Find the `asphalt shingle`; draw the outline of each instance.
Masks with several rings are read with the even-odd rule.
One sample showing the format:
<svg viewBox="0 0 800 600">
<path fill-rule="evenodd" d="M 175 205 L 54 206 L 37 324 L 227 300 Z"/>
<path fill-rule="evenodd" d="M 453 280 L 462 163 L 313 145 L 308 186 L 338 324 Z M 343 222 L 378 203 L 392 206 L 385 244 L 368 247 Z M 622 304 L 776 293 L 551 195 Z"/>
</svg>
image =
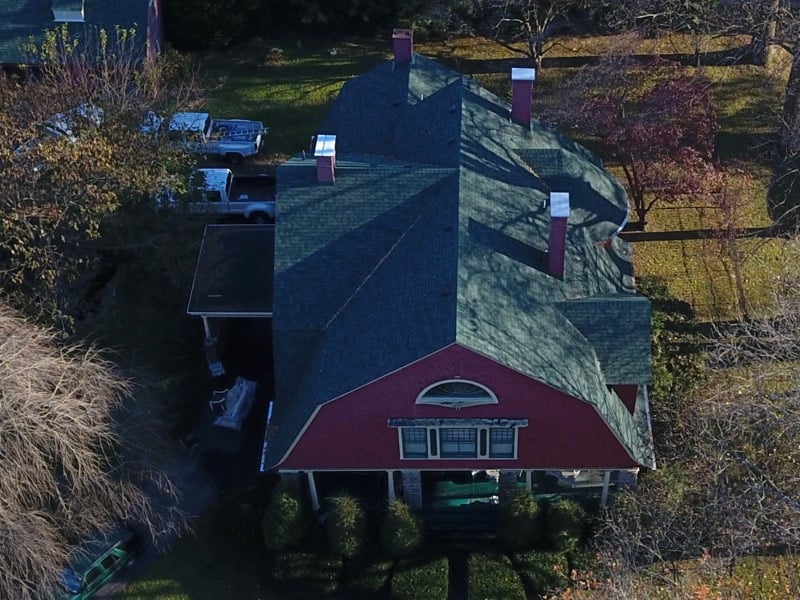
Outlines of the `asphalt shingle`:
<svg viewBox="0 0 800 600">
<path fill-rule="evenodd" d="M 319 131 L 337 135 L 336 184 L 318 184 L 314 159 L 297 156 L 279 167 L 274 322 L 276 401 L 267 463 L 276 466 L 317 406 L 456 342 L 592 405 L 633 457 L 644 466 L 653 464 L 646 411 L 629 412 L 608 386 L 614 383 L 644 383 L 649 376 L 649 347 L 642 353 L 644 340 L 649 340 L 649 302 L 635 295 L 629 246 L 614 235 L 627 219 L 628 204 L 624 191 L 591 153 L 534 120 L 529 129 L 509 121 L 509 106 L 471 80 L 417 54 L 410 64 L 388 62 L 346 84 Z M 547 272 L 550 191 L 569 191 L 571 206 L 563 280 Z M 603 335 L 614 332 L 620 347 L 630 337 L 633 344 L 624 351 Z M 628 318 L 627 305 L 634 307 L 635 318 Z"/>
</svg>

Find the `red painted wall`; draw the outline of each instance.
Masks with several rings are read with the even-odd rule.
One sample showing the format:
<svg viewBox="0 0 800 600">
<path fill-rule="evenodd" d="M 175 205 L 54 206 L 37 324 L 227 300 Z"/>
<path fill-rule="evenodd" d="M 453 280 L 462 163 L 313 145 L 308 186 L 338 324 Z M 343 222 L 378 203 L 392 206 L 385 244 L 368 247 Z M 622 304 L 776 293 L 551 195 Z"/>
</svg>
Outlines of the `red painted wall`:
<svg viewBox="0 0 800 600">
<path fill-rule="evenodd" d="M 304 470 L 345 469 L 363 470 L 378 469 L 417 469 L 434 470 L 483 468 L 507 469 L 637 467 L 591 406 L 531 379 L 458 345 L 451 346 L 321 407 L 289 455 L 279 468 Z M 518 458 L 513 460 L 485 459 L 456 459 L 401 460 L 397 428 L 386 426 L 389 418 L 501 418 L 528 418 L 528 427 L 519 428 Z M 418 394 L 430 384 L 458 377 L 482 384 L 496 393 L 498 404 L 456 409 L 415 404 Z"/>
<path fill-rule="evenodd" d="M 628 409 L 631 414 L 633 413 L 635 409 L 638 390 L 638 385 L 616 385 L 612 387 Z"/>
</svg>

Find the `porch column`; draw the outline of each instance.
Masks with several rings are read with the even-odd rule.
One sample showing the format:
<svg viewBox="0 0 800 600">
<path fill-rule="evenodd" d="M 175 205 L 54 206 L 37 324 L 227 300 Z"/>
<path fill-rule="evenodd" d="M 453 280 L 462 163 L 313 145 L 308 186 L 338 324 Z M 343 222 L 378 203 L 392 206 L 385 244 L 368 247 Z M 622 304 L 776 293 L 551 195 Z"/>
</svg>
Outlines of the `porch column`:
<svg viewBox="0 0 800 600">
<path fill-rule="evenodd" d="M 600 502 L 601 506 L 606 506 L 609 490 L 611 471 L 605 469 L 603 477 L 603 483 Z"/>
<path fill-rule="evenodd" d="M 530 493 L 532 492 L 532 471 L 530 470 L 526 470 L 525 473 L 525 482 L 527 491 Z"/>
<path fill-rule="evenodd" d="M 505 503 L 510 497 L 516 487 L 519 471 L 517 470 L 499 470 L 498 490 L 501 504 Z"/>
<path fill-rule="evenodd" d="M 306 472 L 306 473 L 311 503 L 312 509 L 316 511 L 320 509 L 319 499 L 314 476 L 314 473 L 310 471 Z"/>
<path fill-rule="evenodd" d="M 391 502 L 396 499 L 396 493 L 394 479 L 394 472 L 395 471 L 391 470 L 386 471 L 388 479 L 388 500 Z"/>
<path fill-rule="evenodd" d="M 210 326 L 207 316 L 201 316 L 202 320 L 204 329 L 205 337 L 208 340 L 212 339 L 213 337 Z"/>
<path fill-rule="evenodd" d="M 418 509 L 422 508 L 421 472 L 418 470 L 401 470 L 403 489 L 403 496 L 405 501 L 411 508 Z"/>
</svg>

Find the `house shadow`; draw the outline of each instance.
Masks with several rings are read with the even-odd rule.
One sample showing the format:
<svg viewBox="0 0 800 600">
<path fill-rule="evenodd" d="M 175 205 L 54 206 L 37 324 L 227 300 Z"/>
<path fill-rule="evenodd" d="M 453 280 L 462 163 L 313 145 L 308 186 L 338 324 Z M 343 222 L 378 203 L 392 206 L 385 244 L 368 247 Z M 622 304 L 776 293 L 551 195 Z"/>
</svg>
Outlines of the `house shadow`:
<svg viewBox="0 0 800 600">
<path fill-rule="evenodd" d="M 541 271 L 545 271 L 547 263 L 547 253 L 531 246 L 504 233 L 496 230 L 470 218 L 468 224 L 469 235 L 472 240 L 510 258 L 515 261 L 526 265 Z"/>
</svg>

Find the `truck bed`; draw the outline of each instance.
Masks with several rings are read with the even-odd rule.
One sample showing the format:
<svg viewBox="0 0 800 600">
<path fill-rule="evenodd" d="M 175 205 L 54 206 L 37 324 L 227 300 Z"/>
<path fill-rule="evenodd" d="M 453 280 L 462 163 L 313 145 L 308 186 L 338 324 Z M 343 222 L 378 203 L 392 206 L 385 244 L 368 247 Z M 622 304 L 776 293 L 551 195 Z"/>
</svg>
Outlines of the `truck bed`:
<svg viewBox="0 0 800 600">
<path fill-rule="evenodd" d="M 230 193 L 232 202 L 244 194 L 248 195 L 249 201 L 266 200 L 264 201 L 274 200 L 276 179 L 274 175 L 266 174 L 258 174 L 254 175 L 234 175 Z"/>
</svg>

